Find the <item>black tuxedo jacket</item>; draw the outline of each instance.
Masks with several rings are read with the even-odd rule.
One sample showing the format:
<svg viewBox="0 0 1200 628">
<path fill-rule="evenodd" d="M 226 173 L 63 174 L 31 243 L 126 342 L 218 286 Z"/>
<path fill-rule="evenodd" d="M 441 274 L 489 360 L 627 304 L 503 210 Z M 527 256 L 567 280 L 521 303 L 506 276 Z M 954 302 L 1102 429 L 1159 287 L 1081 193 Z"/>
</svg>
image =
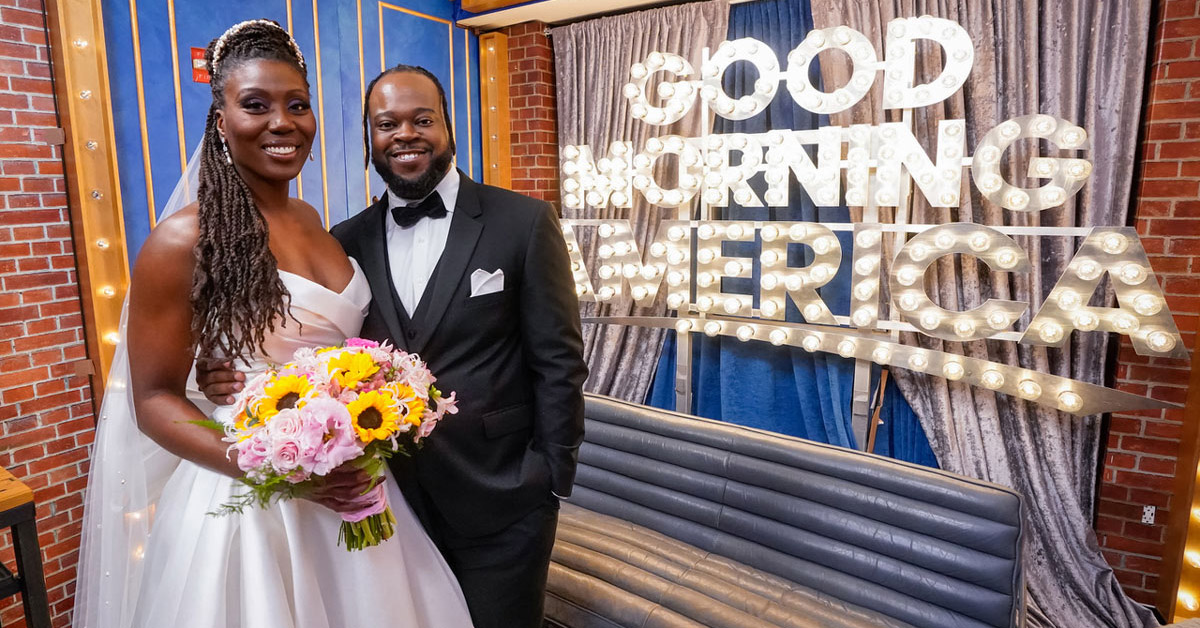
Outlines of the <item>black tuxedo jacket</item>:
<svg viewBox="0 0 1200 628">
<path fill-rule="evenodd" d="M 549 204 L 507 190 L 478 184 L 460 172 L 461 181 L 447 241 L 433 278 L 411 320 L 406 321 L 395 296 L 387 263 L 385 220 L 391 220 L 386 197 L 331 230 L 347 253 L 359 262 L 371 285 L 373 299 L 361 335 L 422 356 L 437 379 L 439 390 L 458 393 L 458 414 L 448 415 L 410 460 L 394 456 L 393 469 L 401 486 L 413 491 L 413 478 L 448 525 L 464 536 L 480 536 L 497 532 L 550 499 L 552 491 L 563 497 L 571 492 L 583 429 L 582 385 L 588 373 L 583 360 L 580 315 L 569 258 L 555 212 Z M 472 297 L 470 276 L 476 269 L 504 271 L 504 286 L 501 292 Z"/>
</svg>

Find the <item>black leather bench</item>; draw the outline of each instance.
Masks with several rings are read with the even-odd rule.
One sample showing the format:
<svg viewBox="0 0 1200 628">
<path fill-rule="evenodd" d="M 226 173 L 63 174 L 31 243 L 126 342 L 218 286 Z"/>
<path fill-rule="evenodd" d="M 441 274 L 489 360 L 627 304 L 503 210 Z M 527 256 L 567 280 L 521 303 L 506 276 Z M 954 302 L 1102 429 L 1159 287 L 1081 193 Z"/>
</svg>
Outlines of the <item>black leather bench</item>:
<svg viewBox="0 0 1200 628">
<path fill-rule="evenodd" d="M 1005 487 L 864 453 L 589 395 L 586 434 L 573 496 L 563 504 L 547 589 L 547 622 L 577 628 L 729 626 L 770 626 L 971 628 L 1024 626 L 1025 604 L 1022 570 L 1022 503 L 1019 495 Z"/>
</svg>

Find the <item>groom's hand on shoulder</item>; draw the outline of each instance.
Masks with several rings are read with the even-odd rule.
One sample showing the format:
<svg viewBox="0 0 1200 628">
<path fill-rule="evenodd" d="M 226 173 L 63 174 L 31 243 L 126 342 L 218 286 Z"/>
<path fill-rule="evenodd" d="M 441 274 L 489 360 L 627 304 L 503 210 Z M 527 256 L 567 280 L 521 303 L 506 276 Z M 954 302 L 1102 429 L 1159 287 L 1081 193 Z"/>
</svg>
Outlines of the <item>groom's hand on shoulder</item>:
<svg viewBox="0 0 1200 628">
<path fill-rule="evenodd" d="M 217 405 L 229 405 L 234 403 L 236 394 L 241 391 L 244 385 L 245 378 L 244 374 L 233 369 L 232 363 L 229 359 L 207 358 L 196 358 L 196 380 L 198 388 L 209 401 Z"/>
</svg>

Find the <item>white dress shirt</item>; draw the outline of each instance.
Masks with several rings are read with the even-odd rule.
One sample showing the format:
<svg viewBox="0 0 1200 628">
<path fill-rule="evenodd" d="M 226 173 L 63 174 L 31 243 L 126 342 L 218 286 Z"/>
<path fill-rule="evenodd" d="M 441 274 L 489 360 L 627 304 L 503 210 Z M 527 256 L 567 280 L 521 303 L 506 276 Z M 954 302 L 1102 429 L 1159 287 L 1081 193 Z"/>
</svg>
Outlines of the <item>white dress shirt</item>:
<svg viewBox="0 0 1200 628">
<path fill-rule="evenodd" d="M 451 168 L 447 174 L 438 184 L 432 194 L 439 194 L 447 210 L 447 215 L 441 218 L 422 217 L 412 226 L 404 228 L 397 225 L 390 215 L 391 208 L 414 204 L 424 199 L 399 199 L 394 192 L 389 191 L 389 214 L 387 223 L 386 238 L 391 276 L 402 306 L 410 316 L 414 314 L 426 289 L 432 274 L 444 250 L 448 235 L 460 185 L 460 176 L 456 168 Z"/>
</svg>

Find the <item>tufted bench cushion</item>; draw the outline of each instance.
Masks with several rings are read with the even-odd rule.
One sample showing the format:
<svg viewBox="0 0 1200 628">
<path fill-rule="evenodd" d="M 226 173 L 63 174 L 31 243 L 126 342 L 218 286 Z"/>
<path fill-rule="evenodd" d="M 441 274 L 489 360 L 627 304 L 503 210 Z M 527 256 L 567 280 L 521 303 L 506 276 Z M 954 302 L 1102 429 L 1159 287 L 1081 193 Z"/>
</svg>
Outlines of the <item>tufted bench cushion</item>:
<svg viewBox="0 0 1200 628">
<path fill-rule="evenodd" d="M 1024 621 L 1024 591 L 1021 564 L 1021 499 L 1014 491 L 995 485 L 868 454 L 588 395 L 586 432 L 574 494 L 564 506 L 548 586 L 548 619 L 566 626 L 919 626 L 923 628 L 977 628 L 1021 625 Z"/>
</svg>

